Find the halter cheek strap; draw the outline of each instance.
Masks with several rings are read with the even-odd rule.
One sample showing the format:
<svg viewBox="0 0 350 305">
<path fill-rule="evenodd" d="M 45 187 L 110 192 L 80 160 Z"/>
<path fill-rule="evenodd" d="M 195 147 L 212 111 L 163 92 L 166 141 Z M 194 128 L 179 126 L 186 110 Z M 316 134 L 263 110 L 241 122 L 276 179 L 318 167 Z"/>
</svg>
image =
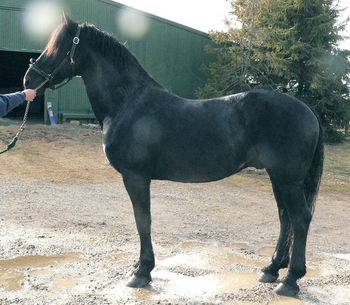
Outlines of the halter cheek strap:
<svg viewBox="0 0 350 305">
<path fill-rule="evenodd" d="M 71 64 L 75 64 L 74 59 L 74 57 L 77 45 L 80 43 L 80 38 L 79 38 L 81 30 L 81 27 L 78 25 L 77 31 L 75 37 L 73 38 L 72 43 L 73 43 L 70 52 L 70 62 Z"/>
</svg>

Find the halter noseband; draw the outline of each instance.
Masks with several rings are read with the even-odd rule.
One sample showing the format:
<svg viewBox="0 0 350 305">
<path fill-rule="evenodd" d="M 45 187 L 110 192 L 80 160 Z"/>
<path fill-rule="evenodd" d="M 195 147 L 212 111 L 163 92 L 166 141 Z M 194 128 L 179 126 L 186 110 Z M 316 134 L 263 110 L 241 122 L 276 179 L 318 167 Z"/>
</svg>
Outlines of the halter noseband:
<svg viewBox="0 0 350 305">
<path fill-rule="evenodd" d="M 70 76 L 65 79 L 60 83 L 56 85 L 51 85 L 50 88 L 54 90 L 59 88 L 65 85 L 66 84 L 73 78 L 74 74 L 74 64 L 75 66 L 74 57 L 77 45 L 81 42 L 79 38 L 81 30 L 81 27 L 78 25 L 77 31 L 72 41 L 72 46 L 70 51 L 68 51 L 67 55 L 61 63 L 56 67 L 52 73 L 48 74 L 44 71 L 35 66 L 35 62 L 37 62 L 33 59 L 30 59 L 30 70 L 34 71 L 45 79 L 40 85 L 35 88 L 35 91 L 39 89 L 47 83 L 49 82 L 50 83 L 59 71 L 67 62 L 68 61 L 71 66 L 71 70 L 72 72 Z"/>
</svg>

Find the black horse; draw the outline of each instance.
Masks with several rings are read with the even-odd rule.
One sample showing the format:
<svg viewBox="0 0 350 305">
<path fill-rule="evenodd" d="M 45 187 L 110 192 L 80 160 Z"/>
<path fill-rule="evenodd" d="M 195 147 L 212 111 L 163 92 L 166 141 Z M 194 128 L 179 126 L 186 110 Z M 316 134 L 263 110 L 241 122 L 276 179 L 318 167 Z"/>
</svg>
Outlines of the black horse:
<svg viewBox="0 0 350 305">
<path fill-rule="evenodd" d="M 188 100 L 170 93 L 149 76 L 130 52 L 114 38 L 91 25 L 75 23 L 64 14 L 63 22 L 53 34 L 46 48 L 36 62 L 32 62 L 24 78 L 25 88 L 37 88 L 40 95 L 48 87 L 62 82 L 76 75 L 82 76 L 94 112 L 103 130 L 103 147 L 110 164 L 122 175 L 124 184 L 132 202 L 141 246 L 139 260 L 128 287 L 145 287 L 151 280 L 150 274 L 155 264 L 151 238 L 150 185 L 152 179 L 177 181 L 187 183 L 215 181 L 234 174 L 247 167 L 265 168 L 271 180 L 279 212 L 280 233 L 277 245 L 270 264 L 262 270 L 260 282 L 275 282 L 281 268 L 289 267 L 287 277 L 276 287 L 276 293 L 284 295 L 295 295 L 300 291 L 296 281 L 306 274 L 305 250 L 308 231 L 321 178 L 323 165 L 323 143 L 320 123 L 312 111 L 303 103 L 288 95 L 270 91 L 258 90 L 207 100 Z"/>
</svg>

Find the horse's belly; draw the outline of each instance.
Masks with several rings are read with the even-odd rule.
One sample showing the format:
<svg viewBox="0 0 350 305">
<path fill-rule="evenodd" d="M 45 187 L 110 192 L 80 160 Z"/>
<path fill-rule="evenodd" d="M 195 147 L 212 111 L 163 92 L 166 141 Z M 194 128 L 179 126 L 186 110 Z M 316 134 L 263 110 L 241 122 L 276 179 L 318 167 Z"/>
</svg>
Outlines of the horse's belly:
<svg viewBox="0 0 350 305">
<path fill-rule="evenodd" d="M 157 171 L 152 175 L 152 179 L 159 180 L 166 180 L 187 183 L 199 183 L 215 181 L 220 180 L 240 171 L 243 167 L 238 166 L 233 168 L 233 167 L 222 170 L 223 169 L 214 169 L 208 168 L 205 172 L 201 169 L 194 169 L 193 167 L 190 169 L 185 169 L 173 168 L 169 167 L 166 171 Z"/>
<path fill-rule="evenodd" d="M 179 155 L 175 158 L 161 158 L 159 159 L 152 176 L 153 179 L 177 181 L 180 182 L 207 182 L 219 180 L 229 176 L 241 170 L 246 165 L 244 161 L 234 157 L 233 155 L 218 155 L 212 156 L 209 154 L 203 154 L 199 155 L 191 155 L 191 157 Z"/>
</svg>

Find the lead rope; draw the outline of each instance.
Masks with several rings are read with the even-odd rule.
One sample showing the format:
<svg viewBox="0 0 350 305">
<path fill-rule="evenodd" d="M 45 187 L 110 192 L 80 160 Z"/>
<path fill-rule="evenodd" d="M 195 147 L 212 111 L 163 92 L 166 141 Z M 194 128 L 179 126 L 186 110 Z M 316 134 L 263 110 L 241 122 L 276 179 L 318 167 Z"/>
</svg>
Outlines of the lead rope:
<svg viewBox="0 0 350 305">
<path fill-rule="evenodd" d="M 19 138 L 19 137 L 24 130 L 25 129 L 29 111 L 30 106 L 30 102 L 28 100 L 27 103 L 25 111 L 22 122 L 16 134 L 9 144 L 8 144 L 4 150 L 0 151 L 0 154 L 7 152 L 13 148 L 14 148 Z M 49 79 L 45 79 L 41 84 L 34 89 L 35 90 L 37 91 L 38 90 L 49 81 Z"/>
<path fill-rule="evenodd" d="M 13 148 L 14 148 L 19 138 L 19 137 L 24 130 L 25 129 L 29 111 L 30 106 L 30 102 L 28 100 L 27 103 L 25 111 L 22 122 L 16 134 L 9 144 L 8 144 L 4 150 L 0 151 L 0 154 L 7 152 Z M 39 89 L 45 84 L 49 81 L 47 79 L 41 83 L 35 90 L 37 91 Z"/>
<path fill-rule="evenodd" d="M 4 150 L 0 151 L 0 154 L 7 152 L 13 148 L 14 148 L 19 138 L 19 137 L 24 130 L 25 129 L 29 111 L 30 103 L 28 100 L 27 103 L 25 111 L 22 122 L 16 134 L 9 144 L 8 144 Z M 39 89 L 45 84 L 48 82 L 48 79 L 47 79 L 41 83 L 35 90 L 37 91 Z"/>
<path fill-rule="evenodd" d="M 27 101 L 27 103 L 24 115 L 22 122 L 22 123 L 19 128 L 15 136 L 8 145 L 7 145 L 5 149 L 0 152 L 0 154 L 2 154 L 6 152 L 15 147 L 15 146 L 17 142 L 19 137 L 24 130 L 25 129 L 28 116 L 29 108 L 30 104 L 31 103 Z"/>
</svg>

